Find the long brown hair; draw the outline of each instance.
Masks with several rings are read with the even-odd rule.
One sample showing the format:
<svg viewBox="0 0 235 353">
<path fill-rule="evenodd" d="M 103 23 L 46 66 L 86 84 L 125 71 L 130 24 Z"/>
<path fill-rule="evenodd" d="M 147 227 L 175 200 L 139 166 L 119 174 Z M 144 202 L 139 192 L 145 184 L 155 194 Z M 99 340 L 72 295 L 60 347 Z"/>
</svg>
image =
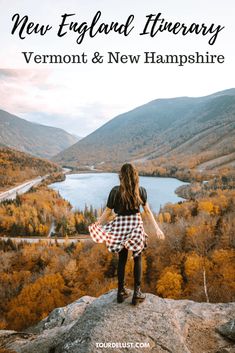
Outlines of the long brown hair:
<svg viewBox="0 0 235 353">
<path fill-rule="evenodd" d="M 120 193 L 122 204 L 128 209 L 135 209 L 139 207 L 143 202 L 140 196 L 139 189 L 139 177 L 138 172 L 135 167 L 131 164 L 127 163 L 122 166 L 119 174 L 120 184 Z"/>
</svg>

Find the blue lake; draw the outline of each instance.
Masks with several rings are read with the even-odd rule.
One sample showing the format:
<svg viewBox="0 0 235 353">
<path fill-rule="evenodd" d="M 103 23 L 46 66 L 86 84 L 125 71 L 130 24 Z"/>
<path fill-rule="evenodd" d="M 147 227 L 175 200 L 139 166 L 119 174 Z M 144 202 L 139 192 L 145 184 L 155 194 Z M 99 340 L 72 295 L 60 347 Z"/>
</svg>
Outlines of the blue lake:
<svg viewBox="0 0 235 353">
<path fill-rule="evenodd" d="M 60 195 L 71 203 L 74 209 L 83 210 L 86 204 L 89 208 L 90 204 L 95 208 L 100 208 L 101 206 L 105 206 L 110 191 L 112 187 L 119 184 L 118 174 L 114 173 L 82 173 L 80 174 L 70 174 L 66 175 L 66 180 L 62 182 L 57 182 L 50 185 L 52 189 L 59 191 Z M 188 184 L 173 178 L 168 178 L 152 177 L 140 176 L 140 185 L 146 188 L 149 203 L 151 208 L 154 212 L 158 212 L 161 206 L 167 203 L 175 203 L 182 200 L 184 200 L 175 194 L 175 189 L 181 185 Z"/>
</svg>

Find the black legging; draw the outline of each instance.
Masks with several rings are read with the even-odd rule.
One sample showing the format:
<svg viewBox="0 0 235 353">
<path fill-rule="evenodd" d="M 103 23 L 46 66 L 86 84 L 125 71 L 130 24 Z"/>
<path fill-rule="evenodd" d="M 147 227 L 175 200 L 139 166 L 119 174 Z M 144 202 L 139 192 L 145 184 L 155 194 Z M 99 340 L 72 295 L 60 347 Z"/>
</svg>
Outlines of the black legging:
<svg viewBox="0 0 235 353">
<path fill-rule="evenodd" d="M 125 247 L 117 254 L 119 254 L 118 269 L 118 283 L 121 287 L 124 283 L 125 271 L 125 266 L 127 261 L 128 255 L 128 249 L 126 249 Z M 134 286 L 140 286 L 141 282 L 141 275 L 142 259 L 141 252 L 138 256 L 134 257 Z M 135 253 L 133 250 L 133 254 Z"/>
</svg>

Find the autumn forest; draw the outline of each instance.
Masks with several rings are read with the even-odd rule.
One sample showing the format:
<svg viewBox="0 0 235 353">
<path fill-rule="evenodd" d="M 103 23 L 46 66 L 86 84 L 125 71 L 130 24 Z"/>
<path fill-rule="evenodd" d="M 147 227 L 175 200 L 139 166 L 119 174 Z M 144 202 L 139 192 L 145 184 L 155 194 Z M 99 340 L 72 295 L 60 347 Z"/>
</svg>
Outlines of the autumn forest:
<svg viewBox="0 0 235 353">
<path fill-rule="evenodd" d="M 235 300 L 235 284 L 234 279 L 235 267 L 234 238 L 235 200 L 234 178 L 225 176 L 211 180 L 207 184 L 200 183 L 193 184 L 185 190 L 178 191 L 187 194 L 188 200 L 174 204 L 166 204 L 156 217 L 166 235 L 165 243 L 151 238 L 143 254 L 143 290 L 166 298 L 183 299 L 212 302 L 229 302 Z M 54 308 L 68 304 L 84 295 L 97 296 L 117 286 L 117 254 L 109 253 L 104 244 L 95 244 L 90 240 L 59 243 L 43 243 L 43 241 L 32 244 L 9 239 L 0 241 L 1 262 L 0 280 L 1 284 L 0 295 L 0 329 L 22 330 L 37 323 L 48 315 Z M 72 211 L 70 204 L 44 183 L 11 201 L 5 201 L 0 204 L 0 236 L 36 236 L 47 237 L 51 223 L 55 221 L 55 236 L 68 238 L 77 234 L 88 233 L 88 225 L 95 220 L 100 210 L 86 209 L 82 212 Z M 133 261 L 129 256 L 126 271 L 126 280 L 129 287 L 133 287 Z"/>
<path fill-rule="evenodd" d="M 4 128 L 0 142 L 0 193 L 31 179 L 41 176 L 46 176 L 39 185 L 31 187 L 27 192 L 17 195 L 15 199 L 5 199 L 0 202 L 0 330 L 24 330 L 36 324 L 56 308 L 67 305 L 85 295 L 96 297 L 117 287 L 117 274 L 118 254 L 109 252 L 104 244 L 95 244 L 88 235 L 88 226 L 104 211 L 90 206 L 82 210 L 76 209 L 56 191 L 49 187 L 52 182 L 65 180 L 65 167 L 72 167 L 72 172 L 93 171 L 117 172 L 124 161 L 133 161 L 141 175 L 177 178 L 190 184 L 179 187 L 175 192 L 184 199 L 176 203 L 167 203 L 154 215 L 166 237 L 165 242 L 149 237 L 148 246 L 143 252 L 142 263 L 142 291 L 165 298 L 194 300 L 198 302 L 225 303 L 235 301 L 235 185 L 234 162 L 235 154 L 234 139 L 235 89 L 204 97 L 156 100 L 117 117 L 81 140 L 57 130 L 57 145 L 48 150 L 47 145 L 50 141 L 51 130 L 46 133 L 39 125 L 36 135 L 32 138 L 34 127 L 30 122 L 30 130 L 25 129 L 28 123 L 8 114 L 0 115 L 0 122 Z M 129 259 L 126 266 L 126 287 L 133 289 L 133 260 L 129 251 Z M 33 142 L 39 137 L 40 146 Z M 23 241 L 27 237 L 36 242 Z M 20 136 L 14 131 L 22 131 Z"/>
</svg>

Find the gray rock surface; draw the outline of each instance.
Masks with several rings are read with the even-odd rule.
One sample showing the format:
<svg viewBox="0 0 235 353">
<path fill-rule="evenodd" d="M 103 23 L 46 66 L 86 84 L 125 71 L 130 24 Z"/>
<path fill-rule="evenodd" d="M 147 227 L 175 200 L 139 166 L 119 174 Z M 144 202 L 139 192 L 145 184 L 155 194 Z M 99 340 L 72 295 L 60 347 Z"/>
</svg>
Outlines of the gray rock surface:
<svg viewBox="0 0 235 353">
<path fill-rule="evenodd" d="M 235 342 L 235 319 L 233 319 L 229 321 L 218 327 L 217 326 L 217 331 L 224 336 Z M 234 313 L 234 318 L 235 316 L 235 311 Z"/>
<path fill-rule="evenodd" d="M 2 347 L 3 348 L 11 349 L 17 352 L 24 353 L 53 353 L 54 347 L 58 345 L 62 342 L 64 342 L 63 338 L 63 334 L 70 330 L 70 329 L 83 313 L 87 307 L 95 298 L 87 296 L 83 296 L 78 300 L 64 307 L 55 309 L 50 313 L 48 317 L 43 320 L 37 325 L 23 332 L 0 330 L 0 352 Z"/>
<path fill-rule="evenodd" d="M 97 298 L 85 296 L 66 307 L 56 309 L 45 319 L 36 326 L 23 333 L 19 333 L 12 331 L 0 331 L 0 348 L 12 349 L 20 353 L 112 353 L 134 352 L 173 353 L 235 353 L 234 343 L 221 335 L 216 329 L 232 319 L 235 311 L 235 303 L 216 304 L 198 303 L 187 300 L 179 300 L 163 299 L 151 294 L 146 294 L 146 300 L 137 306 L 131 305 L 131 296 L 119 305 L 116 301 L 116 290 L 112 290 Z"/>
</svg>

